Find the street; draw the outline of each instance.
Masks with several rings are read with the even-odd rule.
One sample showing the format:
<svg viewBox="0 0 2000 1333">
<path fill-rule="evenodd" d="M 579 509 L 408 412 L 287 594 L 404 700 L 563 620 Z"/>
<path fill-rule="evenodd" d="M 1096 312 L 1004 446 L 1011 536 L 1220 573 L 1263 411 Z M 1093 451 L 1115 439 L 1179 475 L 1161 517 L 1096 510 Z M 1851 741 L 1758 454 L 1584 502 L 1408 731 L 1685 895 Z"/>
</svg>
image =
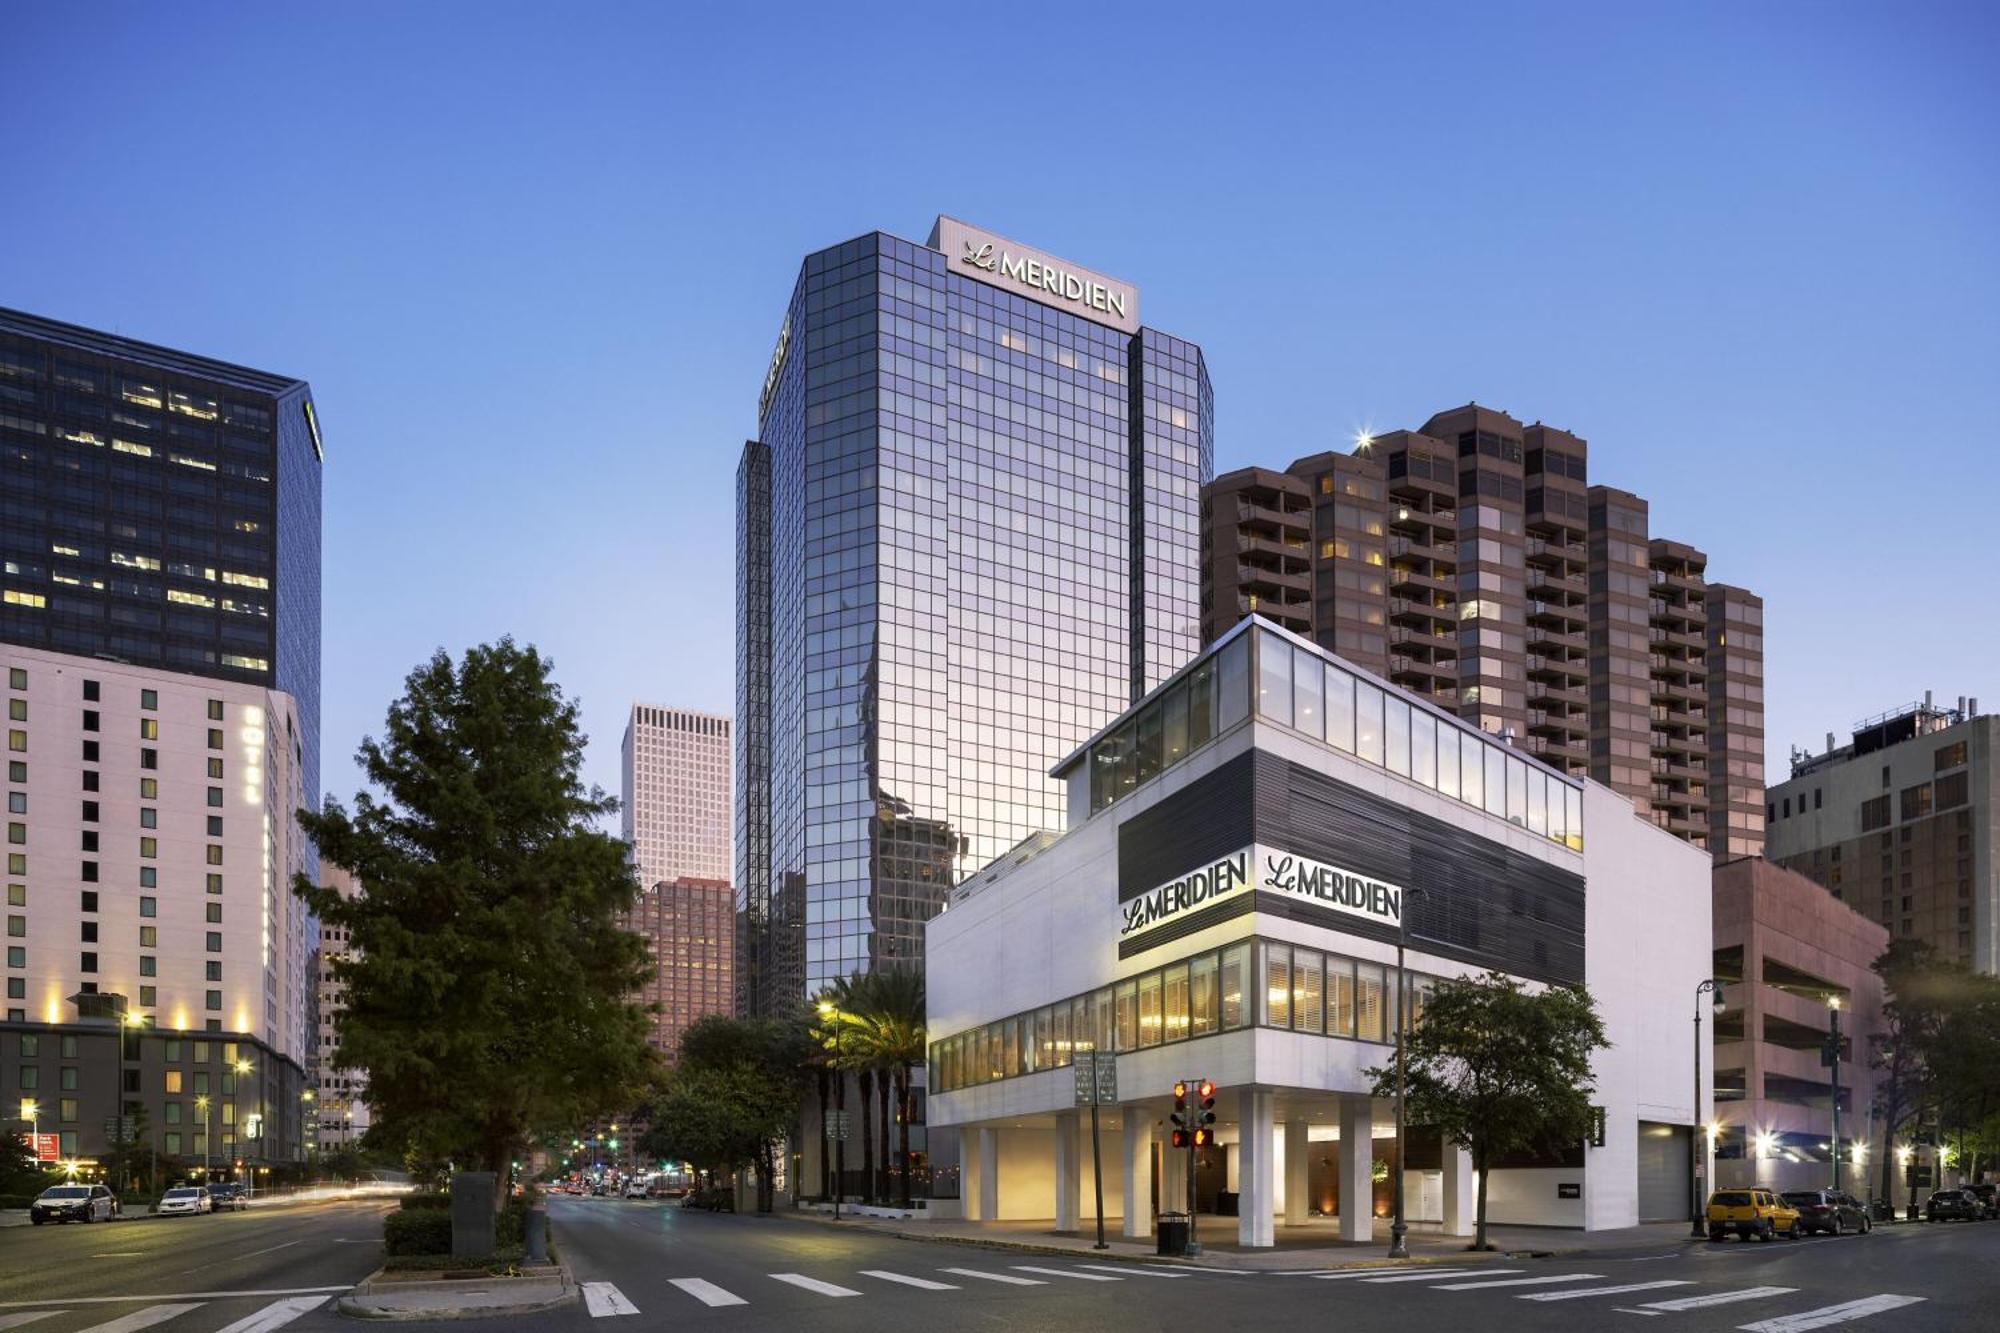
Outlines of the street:
<svg viewBox="0 0 2000 1333">
<path fill-rule="evenodd" d="M 599 1320 L 633 1319 L 632 1327 L 876 1329 L 902 1320 L 1026 1329 L 1156 1329 L 1192 1319 L 1214 1328 L 1268 1327 L 1278 1320 L 1331 1319 L 1358 1330 L 1458 1325 L 1491 1330 L 1638 1325 L 1681 1333 L 1794 1333 L 1835 1326 L 1885 1333 L 2000 1328 L 1990 1272 L 2000 1253 L 2000 1224 L 1879 1228 L 1873 1235 L 1785 1243 L 1664 1246 L 1658 1251 L 1329 1274 L 1229 1271 L 914 1241 L 797 1219 L 691 1213 L 665 1202 L 556 1198 L 550 1205 L 558 1245 L 584 1289 L 585 1302 L 550 1314 L 458 1322 L 469 1333 L 525 1328 L 617 1333 Z M 265 1333 L 307 1333 L 353 1326 L 333 1312 L 333 1298 L 376 1267 L 381 1204 L 331 1203 L 208 1217 L 0 1231 L 0 1330 L 28 1327 L 37 1333 Z M 1575 1245 L 1579 1237 L 1552 1232 L 1551 1245 Z"/>
</svg>

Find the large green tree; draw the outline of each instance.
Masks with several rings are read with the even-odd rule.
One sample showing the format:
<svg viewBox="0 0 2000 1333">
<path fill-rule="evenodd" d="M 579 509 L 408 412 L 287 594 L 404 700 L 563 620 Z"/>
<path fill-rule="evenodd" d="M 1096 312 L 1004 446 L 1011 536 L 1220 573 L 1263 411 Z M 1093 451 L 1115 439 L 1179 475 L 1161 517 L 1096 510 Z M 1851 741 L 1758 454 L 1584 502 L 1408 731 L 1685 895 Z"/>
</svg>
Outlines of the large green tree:
<svg viewBox="0 0 2000 1333">
<path fill-rule="evenodd" d="M 1406 1036 L 1405 1081 L 1409 1122 L 1437 1126 L 1446 1140 L 1469 1151 L 1478 1180 L 1474 1250 L 1486 1250 L 1489 1164 L 1516 1153 L 1582 1142 L 1592 1125 L 1592 1053 L 1610 1044 L 1592 997 L 1583 988 L 1555 987 L 1533 992 L 1511 977 L 1490 972 L 1485 976 L 1440 980 L 1425 1001 L 1422 1023 Z M 1397 1072 L 1392 1064 L 1369 1070 L 1377 1097 L 1393 1098 Z"/>
<path fill-rule="evenodd" d="M 442 651 L 408 675 L 404 695 L 389 707 L 383 737 L 364 739 L 357 755 L 372 788 L 355 794 L 352 812 L 333 799 L 300 819 L 325 859 L 349 869 L 363 890 L 353 899 L 299 877 L 296 890 L 324 921 L 350 928 L 353 952 L 333 969 L 349 996 L 334 1064 L 366 1071 L 374 1120 L 368 1143 L 426 1159 L 505 1172 L 538 1127 L 583 1123 L 631 1105 L 652 1069 L 645 1011 L 634 1001 L 648 956 L 644 940 L 619 925 L 637 890 L 622 843 L 598 827 L 617 803 L 580 780 L 583 745 L 575 702 L 565 698 L 536 650 L 506 640 L 469 649 L 458 662 Z"/>
<path fill-rule="evenodd" d="M 681 1036 L 677 1067 L 660 1080 L 642 1113 L 649 1126 L 638 1142 L 639 1153 L 657 1160 L 687 1161 L 713 1176 L 751 1167 L 758 1183 L 758 1212 L 771 1212 L 777 1145 L 794 1125 L 812 1075 L 813 1035 L 803 1016 L 744 1019 L 715 1014 L 693 1023 Z"/>
</svg>

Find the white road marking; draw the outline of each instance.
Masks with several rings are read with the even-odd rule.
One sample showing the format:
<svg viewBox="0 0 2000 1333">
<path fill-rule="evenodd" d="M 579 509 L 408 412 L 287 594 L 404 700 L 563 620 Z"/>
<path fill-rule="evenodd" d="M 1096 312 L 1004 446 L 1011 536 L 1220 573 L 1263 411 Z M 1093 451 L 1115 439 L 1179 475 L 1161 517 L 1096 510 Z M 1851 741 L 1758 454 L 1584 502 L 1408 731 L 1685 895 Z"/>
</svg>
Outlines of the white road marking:
<svg viewBox="0 0 2000 1333">
<path fill-rule="evenodd" d="M 1520 1272 L 1525 1270 L 1501 1269 L 1484 1269 L 1482 1270 L 1436 1270 L 1425 1272 L 1402 1273 L 1392 1276 L 1366 1278 L 1362 1280 L 1372 1283 L 1391 1283 L 1421 1281 L 1432 1281 L 1441 1276 L 1456 1276 L 1464 1273 L 1481 1272 L 1493 1276 Z"/>
<path fill-rule="evenodd" d="M 133 1303 L 147 1301 L 174 1301 L 266 1296 L 289 1296 L 322 1293 L 346 1293 L 354 1286 L 350 1284 L 299 1288 L 193 1292 L 170 1295 L 124 1295 L 118 1296 L 54 1298 L 0 1302 L 0 1308 L 16 1308 L 46 1305 Z"/>
<path fill-rule="evenodd" d="M 55 1315 L 67 1313 L 67 1310 L 46 1310 L 42 1311 L 31 1311 L 8 1315 L 0 1315 L 0 1330 L 11 1329 L 41 1319 Z"/>
<path fill-rule="evenodd" d="M 768 1275 L 773 1279 L 830 1297 L 850 1297 L 863 1294 L 858 1291 L 795 1273 L 773 1273 Z"/>
<path fill-rule="evenodd" d="M 1440 1284 L 1433 1289 L 1456 1291 L 1552 1284 L 1588 1280 L 1602 1280 L 1602 1274 L 1579 1274 L 1553 1275 L 1525 1278 L 1515 1278 L 1499 1281 L 1469 1281 Z"/>
<path fill-rule="evenodd" d="M 1610 1295 L 1687 1285 L 1691 1285 L 1691 1280 L 1657 1280 L 1647 1282 L 1556 1292 L 1522 1293 L 1516 1299 L 1546 1302 Z"/>
<path fill-rule="evenodd" d="M 221 1329 L 218 1333 L 271 1333 L 325 1303 L 329 1298 L 323 1295 L 282 1299 Z"/>
<path fill-rule="evenodd" d="M 1100 1282 L 1109 1282 L 1122 1280 L 1121 1278 L 1067 1269 L 1020 1265 L 1012 1265 L 1016 1271 L 1036 1273 L 1073 1279 Z"/>
<path fill-rule="evenodd" d="M 1439 1267 L 1412 1271 L 1399 1268 L 1379 1267 L 1331 1272 L 1321 1271 L 1313 1275 L 1320 1280 L 1365 1280 L 1369 1281 L 1420 1280 L 1427 1278 L 1464 1275 L 1482 1272 L 1507 1272 L 1520 1270 L 1485 1270 L 1474 1268 L 1461 1268 Z"/>
<path fill-rule="evenodd" d="M 925 1290 L 958 1290 L 954 1285 L 882 1270 L 860 1270 L 862 1276 L 868 1276 Z"/>
<path fill-rule="evenodd" d="M 600 1281 L 580 1284 L 588 1313 L 594 1318 L 639 1314 L 638 1308 L 612 1283 Z"/>
<path fill-rule="evenodd" d="M 1179 1278 L 1187 1276 L 1186 1270 L 1177 1270 L 1160 1271 L 1157 1267 L 1150 1270 L 1146 1268 L 1122 1267 L 1093 1264 L 1080 1264 L 1075 1267 L 1101 1272 L 1119 1274 L 1123 1276 L 1135 1273 L 1139 1275 L 1167 1278 Z"/>
<path fill-rule="evenodd" d="M 258 1256 L 291 1247 L 301 1243 L 298 1239 L 232 1257 L 236 1260 L 245 1259 Z"/>
<path fill-rule="evenodd" d="M 134 1333 L 199 1308 L 199 1303 L 156 1305 L 139 1310 L 83 1331 L 83 1333 Z"/>
<path fill-rule="evenodd" d="M 98 1252 L 89 1257 L 96 1258 L 137 1257 L 142 1257 L 145 1252 Z"/>
<path fill-rule="evenodd" d="M 1644 1304 L 1637 1308 L 1649 1312 L 1675 1312 L 1792 1293 L 1798 1289 L 1779 1286 L 1762 1286 L 1746 1289 Z"/>
<path fill-rule="evenodd" d="M 938 1271 L 955 1275 L 1014 1285 L 1047 1285 L 1042 1280 L 1020 1277 L 1002 1273 L 958 1267 L 945 1267 Z"/>
<path fill-rule="evenodd" d="M 671 1285 L 703 1302 L 706 1306 L 715 1307 L 748 1304 L 744 1299 L 706 1280 L 697 1278 L 670 1279 Z"/>
<path fill-rule="evenodd" d="M 1927 1298 L 1892 1294 L 1881 1294 L 1822 1308 L 1774 1318 L 1738 1327 L 1746 1333 L 1800 1333 L 1866 1317 L 1873 1314 L 1922 1302 Z"/>
</svg>

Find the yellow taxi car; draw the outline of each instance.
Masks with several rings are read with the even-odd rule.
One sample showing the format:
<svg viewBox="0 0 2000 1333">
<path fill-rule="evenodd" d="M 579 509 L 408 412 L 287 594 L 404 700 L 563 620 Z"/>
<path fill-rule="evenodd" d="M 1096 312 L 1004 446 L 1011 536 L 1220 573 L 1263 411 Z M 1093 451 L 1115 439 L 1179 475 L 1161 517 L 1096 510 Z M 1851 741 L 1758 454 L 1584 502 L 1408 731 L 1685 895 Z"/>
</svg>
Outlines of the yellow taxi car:
<svg viewBox="0 0 2000 1333">
<path fill-rule="evenodd" d="M 1706 1210 L 1706 1223 L 1710 1242 L 1719 1242 L 1732 1233 L 1746 1240 L 1752 1237 L 1765 1242 L 1777 1236 L 1797 1239 L 1800 1235 L 1800 1213 L 1772 1191 L 1756 1188 L 1717 1191 L 1710 1196 Z"/>
</svg>

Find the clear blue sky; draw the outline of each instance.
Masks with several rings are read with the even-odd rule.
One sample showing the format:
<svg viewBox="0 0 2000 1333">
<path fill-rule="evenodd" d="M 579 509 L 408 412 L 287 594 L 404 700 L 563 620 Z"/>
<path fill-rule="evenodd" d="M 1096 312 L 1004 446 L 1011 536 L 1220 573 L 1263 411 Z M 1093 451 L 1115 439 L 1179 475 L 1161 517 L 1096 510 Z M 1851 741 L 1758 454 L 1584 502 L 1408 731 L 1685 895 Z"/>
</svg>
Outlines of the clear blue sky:
<svg viewBox="0 0 2000 1333">
<path fill-rule="evenodd" d="M 1593 478 L 1648 496 L 1655 529 L 1708 550 L 1711 575 L 1767 597 L 1771 755 L 1932 688 L 2000 700 L 1991 599 L 2000 479 L 2000 9 L 1990 4 L 1254 6 L 865 6 L 46 4 L 12 6 L 0 46 L 0 303 L 310 378 L 326 431 L 325 788 L 353 791 L 352 749 L 423 655 L 511 632 L 551 653 L 591 732 L 590 777 L 615 791 L 622 710 L 632 698 L 720 710 L 732 707 L 732 472 L 800 256 L 876 226 L 919 239 L 945 210 L 1140 285 L 1146 321 L 1203 344 L 1217 393 L 1218 468 L 1288 460 L 1473 399 L 1577 431 L 1591 442 Z"/>
</svg>

